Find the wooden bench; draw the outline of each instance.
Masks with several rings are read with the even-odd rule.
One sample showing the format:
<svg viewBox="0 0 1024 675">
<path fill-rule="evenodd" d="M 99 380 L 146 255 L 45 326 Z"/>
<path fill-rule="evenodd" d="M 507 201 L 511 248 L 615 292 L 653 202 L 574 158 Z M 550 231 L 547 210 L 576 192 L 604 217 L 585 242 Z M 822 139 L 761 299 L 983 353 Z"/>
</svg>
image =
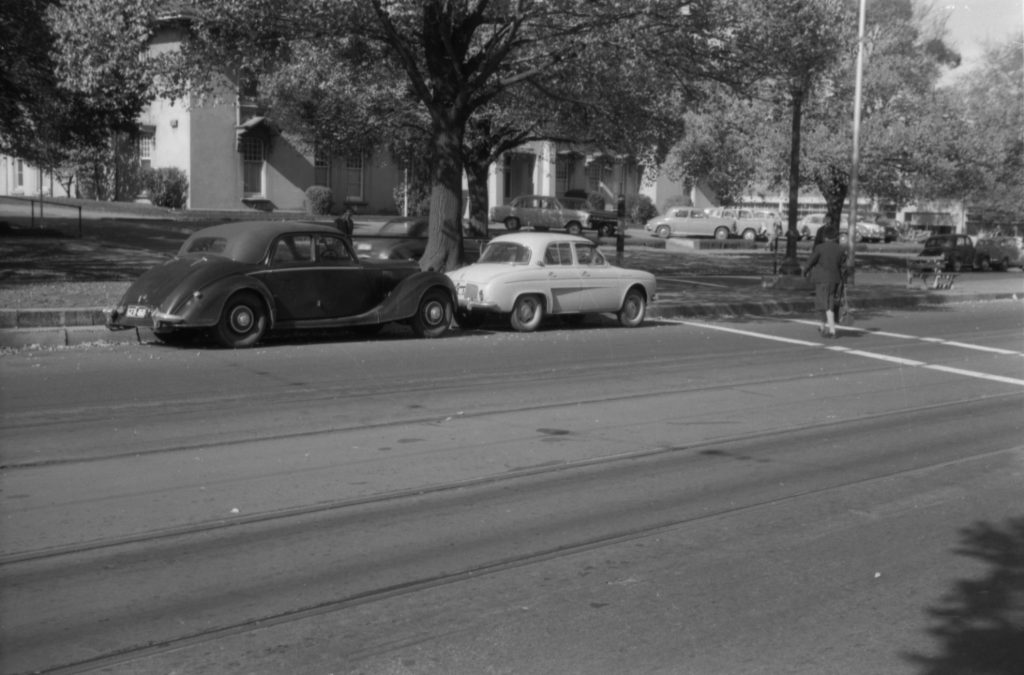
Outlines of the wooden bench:
<svg viewBox="0 0 1024 675">
<path fill-rule="evenodd" d="M 925 288 L 940 289 L 951 289 L 958 274 L 945 271 L 945 259 L 941 256 L 934 257 L 915 257 L 907 259 L 907 288 L 913 287 L 914 279 L 920 279 Z"/>
</svg>

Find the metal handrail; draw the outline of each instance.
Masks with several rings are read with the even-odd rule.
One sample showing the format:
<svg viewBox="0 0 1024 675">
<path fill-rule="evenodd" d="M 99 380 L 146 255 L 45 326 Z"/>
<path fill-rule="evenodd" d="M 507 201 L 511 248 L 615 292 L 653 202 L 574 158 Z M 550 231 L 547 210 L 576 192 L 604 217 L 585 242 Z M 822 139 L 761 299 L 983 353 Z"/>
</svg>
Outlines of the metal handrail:
<svg viewBox="0 0 1024 675">
<path fill-rule="evenodd" d="M 53 207 L 76 209 L 78 213 L 78 235 L 81 239 L 83 235 L 83 224 L 82 205 L 68 204 L 53 200 L 48 201 L 42 198 L 28 197 L 13 195 L 0 195 L 0 199 L 7 199 L 17 201 L 28 201 L 30 204 L 30 225 L 35 228 L 35 206 L 38 201 L 39 205 L 39 216 L 41 221 L 45 218 L 44 205 L 48 203 Z"/>
</svg>

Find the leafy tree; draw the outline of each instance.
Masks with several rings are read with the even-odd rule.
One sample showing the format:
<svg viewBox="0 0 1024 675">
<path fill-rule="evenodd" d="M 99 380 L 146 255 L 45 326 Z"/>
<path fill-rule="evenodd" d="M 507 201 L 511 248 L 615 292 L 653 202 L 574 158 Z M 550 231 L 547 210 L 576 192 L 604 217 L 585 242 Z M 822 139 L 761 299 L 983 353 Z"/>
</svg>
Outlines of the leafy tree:
<svg viewBox="0 0 1024 675">
<path fill-rule="evenodd" d="M 981 67 L 969 77 L 959 78 L 938 100 L 932 131 L 944 142 L 934 163 L 945 169 L 930 186 L 934 193 L 957 196 L 968 201 L 981 217 L 982 226 L 1021 225 L 1024 211 L 1024 79 L 1024 33 L 987 46 Z"/>
<path fill-rule="evenodd" d="M 11 0 L 0 4 L 0 92 L 0 152 L 19 157 L 43 169 L 57 173 L 66 187 L 70 188 L 79 158 L 96 155 L 111 142 L 111 133 L 134 127 L 134 112 L 117 109 L 106 100 L 98 100 L 77 89 L 67 87 L 59 75 L 60 63 L 54 55 L 60 38 L 47 18 L 61 9 L 54 0 Z"/>
<path fill-rule="evenodd" d="M 194 4 L 194 32 L 177 65 L 176 84 L 217 82 L 213 68 L 226 66 L 235 83 L 254 82 L 275 111 L 303 121 L 312 138 L 340 149 L 398 141 L 406 147 L 422 147 L 431 173 L 430 240 L 421 265 L 438 269 L 458 266 L 464 168 L 478 197 L 486 167 L 500 152 L 537 136 L 591 121 L 586 137 L 602 140 L 624 152 L 648 152 L 665 143 L 657 137 L 671 119 L 659 98 L 641 96 L 642 38 L 647 30 L 669 37 L 698 22 L 685 16 L 684 10 L 706 17 L 713 0 L 647 0 L 633 4 L 614 0 L 356 0 L 345 3 L 299 0 L 285 6 L 241 0 L 217 0 Z M 649 109 L 666 125 L 639 124 Z M 579 88 L 581 80 L 601 87 Z"/>
</svg>

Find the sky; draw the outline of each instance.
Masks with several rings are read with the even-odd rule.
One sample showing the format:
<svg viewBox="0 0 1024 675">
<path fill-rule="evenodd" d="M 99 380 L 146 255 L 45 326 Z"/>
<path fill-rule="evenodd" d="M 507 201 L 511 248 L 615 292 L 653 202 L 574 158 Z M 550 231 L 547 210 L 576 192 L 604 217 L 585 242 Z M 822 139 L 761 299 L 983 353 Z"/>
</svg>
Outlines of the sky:
<svg viewBox="0 0 1024 675">
<path fill-rule="evenodd" d="M 963 58 L 962 69 L 967 70 L 978 62 L 982 55 L 986 41 L 1001 42 L 1015 32 L 1019 33 L 1024 22 L 1024 0 L 965 0 L 961 1 L 937 0 L 934 5 L 938 10 L 948 12 L 950 17 L 947 26 L 951 40 Z"/>
</svg>

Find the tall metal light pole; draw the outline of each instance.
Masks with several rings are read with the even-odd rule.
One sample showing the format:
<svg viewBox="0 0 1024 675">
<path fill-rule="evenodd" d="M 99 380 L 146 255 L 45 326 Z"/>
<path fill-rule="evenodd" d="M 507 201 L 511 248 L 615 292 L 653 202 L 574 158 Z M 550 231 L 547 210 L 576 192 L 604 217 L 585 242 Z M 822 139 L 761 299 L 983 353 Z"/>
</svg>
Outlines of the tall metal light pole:
<svg viewBox="0 0 1024 675">
<path fill-rule="evenodd" d="M 856 231 L 858 203 L 859 141 L 861 106 L 863 57 L 865 22 L 865 10 L 866 0 L 860 0 L 859 9 L 858 44 L 855 81 L 855 99 L 853 127 L 853 141 L 850 192 L 850 210 L 848 232 L 848 240 L 849 254 L 848 258 L 849 272 L 847 283 L 854 284 Z"/>
</svg>

